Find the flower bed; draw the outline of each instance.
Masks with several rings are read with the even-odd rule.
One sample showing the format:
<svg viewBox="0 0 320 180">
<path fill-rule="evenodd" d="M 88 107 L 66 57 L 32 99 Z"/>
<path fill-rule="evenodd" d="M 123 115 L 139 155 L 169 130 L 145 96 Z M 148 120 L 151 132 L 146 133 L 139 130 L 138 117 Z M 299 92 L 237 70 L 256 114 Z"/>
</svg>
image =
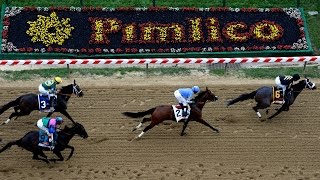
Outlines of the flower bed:
<svg viewBox="0 0 320 180">
<path fill-rule="evenodd" d="M 2 53 L 64 53 L 93 55 L 98 54 L 126 54 L 149 53 L 174 53 L 197 52 L 219 52 L 258 51 L 306 50 L 309 48 L 305 34 L 304 24 L 300 10 L 293 8 L 176 8 L 155 7 L 147 8 L 114 8 L 70 7 L 7 7 L 4 14 L 2 36 Z"/>
</svg>

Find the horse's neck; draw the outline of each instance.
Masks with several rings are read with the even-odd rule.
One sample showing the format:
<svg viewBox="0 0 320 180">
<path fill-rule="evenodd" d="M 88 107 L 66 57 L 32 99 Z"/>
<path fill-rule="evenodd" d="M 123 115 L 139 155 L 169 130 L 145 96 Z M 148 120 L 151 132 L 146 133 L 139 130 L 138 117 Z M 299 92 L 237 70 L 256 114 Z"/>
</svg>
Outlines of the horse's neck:
<svg viewBox="0 0 320 180">
<path fill-rule="evenodd" d="M 202 110 L 205 104 L 205 102 L 197 102 L 196 105 L 200 110 Z"/>
<path fill-rule="evenodd" d="M 301 86 L 299 82 L 298 84 L 294 85 L 293 90 L 293 94 L 295 99 L 299 94 L 300 94 L 305 87 L 305 84 L 301 84 Z"/>
<path fill-rule="evenodd" d="M 207 100 L 205 97 L 205 94 L 203 94 L 203 96 L 197 100 L 196 105 L 200 110 L 202 110 Z"/>
<path fill-rule="evenodd" d="M 59 141 L 65 143 L 63 144 L 68 144 L 71 139 L 72 139 L 75 134 L 73 131 L 73 128 L 67 128 L 69 129 L 65 129 L 59 132 L 59 139 L 60 137 Z"/>
</svg>

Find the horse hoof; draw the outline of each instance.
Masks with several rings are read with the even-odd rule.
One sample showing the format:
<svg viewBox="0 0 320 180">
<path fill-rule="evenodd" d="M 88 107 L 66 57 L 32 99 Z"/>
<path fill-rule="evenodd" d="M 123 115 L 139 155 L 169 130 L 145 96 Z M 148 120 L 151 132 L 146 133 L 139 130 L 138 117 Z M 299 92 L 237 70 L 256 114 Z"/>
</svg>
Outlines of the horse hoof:
<svg viewBox="0 0 320 180">
<path fill-rule="evenodd" d="M 181 133 L 180 136 L 183 136 L 187 133 Z"/>
</svg>

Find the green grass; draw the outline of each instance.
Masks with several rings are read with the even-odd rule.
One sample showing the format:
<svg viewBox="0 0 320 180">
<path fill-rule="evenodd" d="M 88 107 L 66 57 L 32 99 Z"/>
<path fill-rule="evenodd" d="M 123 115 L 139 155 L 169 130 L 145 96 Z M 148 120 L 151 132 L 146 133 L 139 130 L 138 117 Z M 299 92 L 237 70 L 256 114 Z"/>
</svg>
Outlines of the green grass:
<svg viewBox="0 0 320 180">
<path fill-rule="evenodd" d="M 147 7 L 153 5 L 153 0 L 67 0 L 33 0 L 32 4 L 30 0 L 8 0 L 9 4 L 15 6 L 32 6 L 30 5 L 39 6 L 81 6 L 81 1 L 83 6 L 116 7 L 127 6 L 134 7 Z M 310 35 L 311 41 L 314 49 L 316 50 L 320 48 L 320 38 L 319 34 L 320 20 L 320 15 L 315 16 L 311 16 L 306 13 L 309 11 L 320 11 L 320 0 L 300 0 L 300 7 L 304 8 Z M 297 7 L 297 0 L 236 0 L 225 0 L 226 6 L 235 7 Z M 214 7 L 223 6 L 223 0 L 162 0 L 155 0 L 155 4 L 158 6 L 185 7 Z M 319 51 L 315 51 L 316 54 L 319 55 Z M 1 3 L 6 1 L 4 0 L 0 0 Z"/>
<path fill-rule="evenodd" d="M 122 79 L 125 75 L 138 76 L 177 76 L 190 75 L 194 72 L 205 73 L 205 69 L 188 68 L 178 67 L 147 68 L 139 67 L 122 67 L 120 68 L 79 68 L 71 69 L 70 71 L 66 68 L 58 68 L 30 70 L 12 71 L 0 71 L 0 77 L 11 81 L 22 80 L 33 80 L 37 78 L 49 78 L 58 75 L 64 78 L 68 77 L 70 75 L 74 75 L 88 77 L 97 75 L 98 76 L 108 77 L 115 76 Z M 320 78 L 318 66 L 307 66 L 305 70 L 301 67 L 290 67 L 268 68 L 245 68 L 234 70 L 228 68 L 226 72 L 224 69 L 215 69 L 209 70 L 209 75 L 220 76 L 220 77 L 229 76 L 234 76 L 242 78 L 251 78 L 272 79 L 280 74 L 291 74 L 298 73 L 305 76 L 312 78 Z"/>
<path fill-rule="evenodd" d="M 277 76 L 281 74 L 286 75 L 291 75 L 297 73 L 304 75 L 311 78 L 320 78 L 320 71 L 317 66 L 308 66 L 304 69 L 303 67 L 286 67 L 266 68 L 244 68 L 236 70 L 228 70 L 226 73 L 225 70 L 212 70 L 211 69 L 210 74 L 220 76 L 226 76 L 230 75 L 245 78 L 255 78 L 268 79 L 272 79 Z"/>
</svg>

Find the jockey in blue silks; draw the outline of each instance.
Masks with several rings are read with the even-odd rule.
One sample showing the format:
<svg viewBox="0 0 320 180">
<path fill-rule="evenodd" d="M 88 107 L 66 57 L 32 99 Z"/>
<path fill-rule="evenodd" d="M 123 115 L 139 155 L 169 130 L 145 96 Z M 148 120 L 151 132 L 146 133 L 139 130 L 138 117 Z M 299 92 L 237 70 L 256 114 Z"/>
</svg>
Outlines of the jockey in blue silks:
<svg viewBox="0 0 320 180">
<path fill-rule="evenodd" d="M 191 99 L 192 99 L 194 95 L 200 92 L 200 88 L 198 86 L 194 86 L 191 88 L 180 88 L 174 92 L 174 96 L 175 96 L 179 103 L 182 108 L 182 116 L 185 117 L 189 114 L 187 114 L 188 103 L 191 103 Z"/>
</svg>

